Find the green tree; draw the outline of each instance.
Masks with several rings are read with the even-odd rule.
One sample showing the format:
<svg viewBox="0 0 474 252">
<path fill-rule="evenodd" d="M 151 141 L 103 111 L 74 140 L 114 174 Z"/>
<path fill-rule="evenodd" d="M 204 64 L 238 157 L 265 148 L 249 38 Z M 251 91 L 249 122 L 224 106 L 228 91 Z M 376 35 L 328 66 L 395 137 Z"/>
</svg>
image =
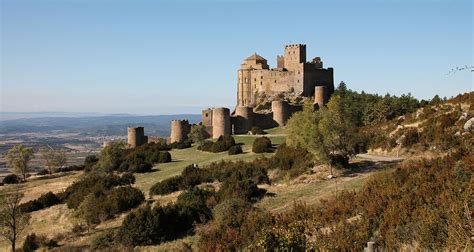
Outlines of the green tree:
<svg viewBox="0 0 474 252">
<path fill-rule="evenodd" d="M 316 112 L 314 112 L 307 104 L 302 112 L 295 113 L 290 119 L 287 124 L 287 142 L 289 146 L 306 148 L 308 151 L 312 152 L 319 161 L 329 164 L 331 168 L 330 173 L 332 174 L 332 165 L 347 165 L 350 157 L 361 151 L 363 145 L 359 137 L 358 130 L 349 113 L 345 108 L 343 99 L 338 95 L 333 95 L 327 106 Z"/>
<path fill-rule="evenodd" d="M 61 150 L 55 150 L 51 148 L 47 149 L 46 148 L 41 150 L 41 156 L 43 160 L 43 164 L 48 170 L 50 174 L 52 173 L 52 169 L 55 168 L 59 168 L 65 165 L 67 161 L 66 155 L 65 151 Z"/>
<path fill-rule="evenodd" d="M 327 107 L 320 110 L 321 116 L 318 127 L 320 133 L 322 137 L 322 141 L 318 147 L 319 157 L 329 162 L 332 174 L 332 165 L 336 164 L 347 165 L 350 157 L 356 154 L 360 151 L 360 145 L 358 131 L 357 127 L 355 127 L 354 122 L 350 120 L 350 116 L 344 110 L 343 100 L 337 95 L 335 95 L 328 104 Z"/>
<path fill-rule="evenodd" d="M 11 168 L 14 173 L 23 175 L 22 176 L 24 181 L 26 180 L 26 176 L 29 172 L 29 168 L 28 164 L 30 161 L 34 156 L 34 152 L 32 148 L 30 147 L 26 147 L 20 144 L 16 145 L 8 151 L 6 155 L 6 159 L 10 168 Z"/>
<path fill-rule="evenodd" d="M 96 167 L 100 169 L 111 170 L 116 170 L 120 165 L 123 161 L 124 157 L 123 156 L 126 145 L 125 142 L 121 141 L 116 141 L 112 142 L 107 146 L 103 148 L 100 155 L 99 160 L 96 165 Z"/>
<path fill-rule="evenodd" d="M 19 185 L 17 184 L 14 190 L 11 192 L 1 196 L 0 201 L 0 236 L 7 240 L 11 245 L 12 251 L 15 251 L 16 247 L 16 242 L 23 231 L 27 228 L 29 220 L 29 215 L 21 210 L 20 203 L 23 195 L 19 192 Z"/>
<path fill-rule="evenodd" d="M 369 106 L 365 107 L 363 114 L 363 121 L 364 125 L 374 125 L 387 121 L 387 115 L 390 109 L 389 105 L 386 100 L 381 99 L 383 100 L 380 100 L 372 106 Z"/>
<path fill-rule="evenodd" d="M 304 148 L 310 151 L 316 150 L 318 146 L 321 142 L 321 138 L 318 127 L 319 119 L 319 113 L 315 112 L 313 108 L 310 104 L 305 104 L 303 111 L 295 113 L 292 117 L 288 120 L 286 128 L 287 133 L 287 137 L 286 141 L 289 146 L 298 147 Z"/>
<path fill-rule="evenodd" d="M 201 125 L 193 125 L 191 128 L 190 132 L 188 135 L 189 139 L 196 143 L 200 146 L 204 143 L 204 140 L 208 138 L 209 135 L 208 134 L 205 128 L 205 126 Z"/>
</svg>

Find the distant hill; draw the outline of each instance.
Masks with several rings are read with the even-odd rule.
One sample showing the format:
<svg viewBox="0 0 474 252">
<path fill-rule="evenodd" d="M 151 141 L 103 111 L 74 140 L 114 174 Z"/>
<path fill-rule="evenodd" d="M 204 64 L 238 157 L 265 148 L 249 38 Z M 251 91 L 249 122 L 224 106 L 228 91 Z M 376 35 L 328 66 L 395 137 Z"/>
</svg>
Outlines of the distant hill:
<svg viewBox="0 0 474 252">
<path fill-rule="evenodd" d="M 127 135 L 127 127 L 136 126 L 144 126 L 146 135 L 164 136 L 168 136 L 170 132 L 170 121 L 176 119 L 187 119 L 192 123 L 197 123 L 201 120 L 201 115 L 191 114 L 169 115 L 137 116 L 119 114 L 121 115 L 93 116 L 74 117 L 56 116 L 52 116 L 33 118 L 26 118 L 0 121 L 0 134 L 28 133 L 29 132 L 52 132 L 79 133 L 90 136 Z"/>
</svg>

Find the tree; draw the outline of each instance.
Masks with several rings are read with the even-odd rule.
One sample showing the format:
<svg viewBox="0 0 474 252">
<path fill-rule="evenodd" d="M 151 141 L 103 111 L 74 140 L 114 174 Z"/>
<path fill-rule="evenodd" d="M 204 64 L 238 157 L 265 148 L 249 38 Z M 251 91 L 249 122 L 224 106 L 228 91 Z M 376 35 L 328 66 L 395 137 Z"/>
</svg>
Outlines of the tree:
<svg viewBox="0 0 474 252">
<path fill-rule="evenodd" d="M 330 172 L 332 173 L 332 166 L 336 164 L 347 165 L 349 158 L 357 153 L 361 150 L 361 143 L 356 127 L 347 109 L 345 109 L 343 99 L 338 95 L 334 95 L 326 106 L 315 113 L 309 106 L 305 106 L 302 112 L 295 113 L 289 120 L 287 124 L 287 134 L 288 132 L 287 142 L 289 146 L 305 148 L 312 153 L 321 161 L 329 164 L 331 168 Z"/>
<path fill-rule="evenodd" d="M 30 147 L 26 147 L 20 144 L 16 145 L 7 152 L 6 157 L 8 164 L 14 173 L 23 175 L 22 176 L 24 181 L 26 180 L 26 176 L 29 172 L 29 168 L 28 164 L 30 160 L 34 157 L 34 152 L 32 148 Z"/>
<path fill-rule="evenodd" d="M 20 206 L 20 202 L 22 198 L 22 195 L 19 191 L 19 184 L 17 184 L 13 192 L 7 194 L 3 196 L 0 200 L 0 235 L 8 241 L 11 245 L 12 251 L 15 251 L 16 247 L 16 242 L 21 233 L 27 228 L 29 220 L 29 216 L 27 213 L 23 212 Z"/>
<path fill-rule="evenodd" d="M 204 143 L 204 140 L 208 138 L 208 134 L 205 128 L 205 126 L 201 125 L 193 125 L 189 134 L 188 135 L 189 139 L 196 143 L 200 146 Z"/>
<path fill-rule="evenodd" d="M 336 164 L 346 166 L 348 163 L 350 157 L 356 154 L 360 151 L 359 144 L 359 138 L 357 128 L 345 112 L 342 99 L 338 95 L 334 95 L 331 99 L 326 108 L 320 109 L 321 117 L 318 127 L 320 133 L 322 137 L 322 141 L 318 148 L 319 156 L 328 162 L 331 167 L 331 175 L 332 173 L 332 165 Z"/>
<path fill-rule="evenodd" d="M 41 158 L 42 156 L 44 166 L 47 167 L 48 170 L 50 174 L 52 173 L 52 169 L 55 168 L 59 168 L 65 165 L 67 160 L 66 157 L 65 151 L 61 150 L 55 150 L 51 148 L 49 149 L 42 149 L 41 152 Z"/>
<path fill-rule="evenodd" d="M 112 142 L 107 146 L 102 149 L 99 160 L 97 163 L 97 168 L 106 169 L 116 170 L 120 165 L 123 161 L 123 153 L 125 149 L 126 145 L 125 142 L 121 141 L 116 141 Z"/>
<path fill-rule="evenodd" d="M 310 104 L 305 104 L 303 111 L 295 113 L 288 121 L 286 127 L 287 135 L 287 139 L 286 141 L 289 146 L 295 147 L 299 147 L 304 148 L 310 151 L 314 151 L 317 147 L 317 145 L 321 142 L 318 128 L 319 118 L 319 114 L 316 112 L 314 110 Z"/>
</svg>

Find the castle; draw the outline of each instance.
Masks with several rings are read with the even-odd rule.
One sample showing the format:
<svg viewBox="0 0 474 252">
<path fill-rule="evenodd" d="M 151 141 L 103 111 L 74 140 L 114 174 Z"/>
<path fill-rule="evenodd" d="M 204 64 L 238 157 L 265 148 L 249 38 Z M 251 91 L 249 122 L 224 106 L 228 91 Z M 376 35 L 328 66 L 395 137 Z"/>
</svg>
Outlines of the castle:
<svg viewBox="0 0 474 252">
<path fill-rule="evenodd" d="M 311 62 L 306 62 L 306 45 L 300 44 L 293 44 L 291 45 L 285 45 L 284 56 L 277 56 L 277 68 L 270 69 L 266 59 L 255 53 L 243 61 L 237 75 L 237 106 L 245 106 L 254 107 L 256 103 L 256 97 L 260 94 L 275 94 L 283 92 L 293 92 L 305 97 L 309 97 L 314 95 L 315 86 L 325 86 L 330 94 L 334 91 L 333 68 L 323 68 L 323 63 L 320 57 L 315 57 Z"/>
<path fill-rule="evenodd" d="M 284 56 L 277 56 L 277 68 L 270 69 L 266 59 L 255 53 L 243 61 L 237 75 L 237 105 L 232 113 L 229 108 L 207 108 L 202 111 L 202 123 L 210 137 L 217 138 L 224 135 L 237 134 L 246 134 L 255 126 L 264 129 L 284 126 L 293 113 L 302 110 L 303 104 L 291 104 L 287 101 L 277 98 L 271 100 L 271 112 L 254 111 L 258 97 L 263 95 L 276 96 L 282 93 L 292 93 L 302 97 L 314 97 L 314 105 L 316 109 L 325 105 L 334 90 L 333 68 L 323 68 L 323 63 L 319 57 L 315 57 L 312 61 L 306 63 L 306 45 L 301 44 L 285 45 Z M 187 141 L 191 126 L 187 120 L 172 120 L 171 125 L 171 133 L 169 143 Z M 128 128 L 128 146 L 135 147 L 154 140 L 144 135 L 143 127 Z"/>
</svg>

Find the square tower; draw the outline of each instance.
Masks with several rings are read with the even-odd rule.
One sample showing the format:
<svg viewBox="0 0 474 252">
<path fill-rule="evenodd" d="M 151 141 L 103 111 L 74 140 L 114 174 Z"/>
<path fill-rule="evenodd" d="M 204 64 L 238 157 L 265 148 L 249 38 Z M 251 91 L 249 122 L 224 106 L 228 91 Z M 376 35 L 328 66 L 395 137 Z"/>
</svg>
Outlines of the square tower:
<svg viewBox="0 0 474 252">
<path fill-rule="evenodd" d="M 284 60 L 284 66 L 287 70 L 291 71 L 295 71 L 299 69 L 300 64 L 306 62 L 306 45 L 302 44 L 293 44 L 291 45 L 286 45 L 285 47 Z"/>
</svg>

